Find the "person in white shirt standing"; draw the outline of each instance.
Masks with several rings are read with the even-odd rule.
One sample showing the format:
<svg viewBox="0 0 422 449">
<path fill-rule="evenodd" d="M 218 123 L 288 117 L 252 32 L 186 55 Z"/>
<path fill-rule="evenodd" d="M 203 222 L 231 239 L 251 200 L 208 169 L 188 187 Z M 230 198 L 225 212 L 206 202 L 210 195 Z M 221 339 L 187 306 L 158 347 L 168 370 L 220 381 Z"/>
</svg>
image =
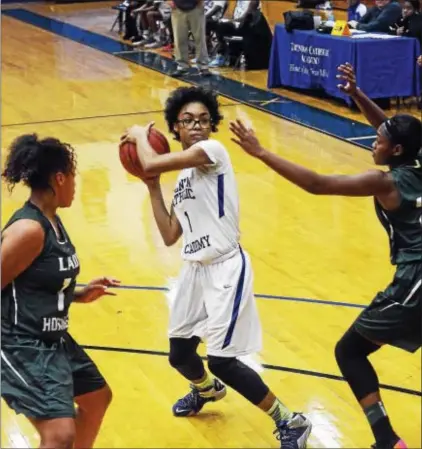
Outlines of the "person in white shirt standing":
<svg viewBox="0 0 422 449">
<path fill-rule="evenodd" d="M 238 358 L 259 351 L 261 347 L 261 328 L 253 292 L 253 274 L 249 255 L 239 246 L 239 201 L 236 181 L 229 154 L 221 143 L 210 138 L 222 119 L 216 94 L 199 87 L 180 87 L 171 94 L 166 103 L 165 116 L 169 129 L 180 143 L 184 151 L 157 156 L 148 142 L 148 133 L 153 123 L 145 127 L 134 126 L 127 131 L 127 139 L 136 142 L 138 155 L 144 170 L 157 177 L 146 182 L 149 190 L 154 216 L 165 244 L 170 247 L 183 235 L 182 257 L 185 261 L 178 280 L 174 303 L 171 307 L 169 329 L 170 348 L 169 363 L 190 382 L 191 391 L 175 403 L 173 411 L 174 416 L 191 416 L 197 414 L 206 403 L 222 399 L 226 394 L 226 384 L 271 416 L 275 422 L 277 436 L 283 448 L 292 449 L 304 448 L 312 427 L 311 423 L 303 414 L 290 412 L 273 394 L 256 371 L 241 362 Z M 176 186 L 170 212 L 166 208 L 160 185 L 160 173 L 181 170 Z M 196 348 L 204 337 L 207 341 L 208 368 L 215 378 L 206 370 Z"/>
</svg>

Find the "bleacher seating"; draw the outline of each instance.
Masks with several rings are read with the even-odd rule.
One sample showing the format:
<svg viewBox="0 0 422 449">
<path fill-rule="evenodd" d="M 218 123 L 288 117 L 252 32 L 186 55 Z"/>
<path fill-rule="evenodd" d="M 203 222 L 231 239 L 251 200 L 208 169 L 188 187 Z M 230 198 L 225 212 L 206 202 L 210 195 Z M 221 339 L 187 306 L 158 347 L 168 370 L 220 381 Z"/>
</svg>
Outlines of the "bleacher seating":
<svg viewBox="0 0 422 449">
<path fill-rule="evenodd" d="M 284 12 L 297 9 L 297 0 L 261 0 L 262 6 L 262 11 L 266 18 L 272 30 L 274 29 L 275 24 L 284 21 L 283 14 Z M 341 20 L 347 20 L 347 0 L 331 0 L 331 1 L 336 19 Z M 112 9 L 120 10 L 117 18 L 113 25 L 113 29 L 119 23 L 119 31 L 121 31 L 121 19 L 122 17 L 121 4 L 112 7 Z M 229 1 L 225 14 L 226 17 L 231 17 L 236 3 L 235 1 Z M 374 5 L 374 0 L 362 0 L 362 3 L 366 4 L 368 8 Z"/>
</svg>

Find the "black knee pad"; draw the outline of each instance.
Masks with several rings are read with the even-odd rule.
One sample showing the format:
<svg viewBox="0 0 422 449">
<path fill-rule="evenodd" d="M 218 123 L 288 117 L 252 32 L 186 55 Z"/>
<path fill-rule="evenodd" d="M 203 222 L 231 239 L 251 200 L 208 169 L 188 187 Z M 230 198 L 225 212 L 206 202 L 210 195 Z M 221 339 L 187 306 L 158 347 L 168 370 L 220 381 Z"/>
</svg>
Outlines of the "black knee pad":
<svg viewBox="0 0 422 449">
<path fill-rule="evenodd" d="M 340 367 L 342 366 L 344 361 L 348 354 L 348 348 L 347 341 L 345 344 L 344 339 L 344 335 L 336 344 L 334 352 L 337 363 Z"/>
<path fill-rule="evenodd" d="M 379 349 L 379 346 L 361 336 L 352 326 L 337 343 L 335 349 L 335 355 L 338 366 L 345 379 L 349 384 L 357 400 L 360 401 L 369 394 L 378 390 L 379 386 L 378 378 L 375 371 L 368 359 L 368 355 Z"/>
<path fill-rule="evenodd" d="M 208 367 L 211 373 L 215 376 L 219 378 L 224 381 L 224 377 L 234 369 L 236 369 L 237 363 L 238 362 L 236 358 L 208 356 Z"/>
<path fill-rule="evenodd" d="M 226 384 L 235 390 L 255 405 L 258 405 L 265 398 L 269 391 L 269 389 L 262 380 L 258 373 L 257 373 L 251 368 L 235 358 L 208 356 L 208 367 L 212 374 L 220 379 Z"/>
<path fill-rule="evenodd" d="M 338 364 L 341 368 L 345 361 L 355 358 L 366 358 L 370 354 L 379 349 L 378 345 L 368 340 L 359 334 L 352 325 L 346 332 L 338 342 L 335 347 L 335 356 Z"/>
<path fill-rule="evenodd" d="M 197 357 L 196 351 L 201 339 L 197 337 L 193 337 L 190 339 L 174 338 L 170 338 L 170 345 L 169 362 L 171 366 L 177 369 L 182 366 L 189 365 L 193 359 Z"/>
</svg>

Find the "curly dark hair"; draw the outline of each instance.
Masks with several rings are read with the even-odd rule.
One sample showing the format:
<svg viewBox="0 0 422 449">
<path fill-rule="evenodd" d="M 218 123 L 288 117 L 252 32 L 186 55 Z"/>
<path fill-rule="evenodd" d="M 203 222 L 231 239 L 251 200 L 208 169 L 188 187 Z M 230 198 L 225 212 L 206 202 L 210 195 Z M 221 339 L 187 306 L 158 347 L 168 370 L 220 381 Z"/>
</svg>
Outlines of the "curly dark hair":
<svg viewBox="0 0 422 449">
<path fill-rule="evenodd" d="M 201 103 L 208 109 L 211 119 L 211 128 L 212 132 L 216 132 L 218 129 L 217 127 L 223 118 L 220 112 L 218 99 L 216 93 L 210 90 L 205 89 L 202 87 L 190 86 L 192 87 L 181 87 L 173 91 L 167 99 L 165 107 L 165 118 L 170 132 L 174 135 L 176 140 L 180 141 L 179 133 L 174 130 L 174 126 L 177 122 L 180 111 L 186 104 L 196 102 Z"/>
<path fill-rule="evenodd" d="M 76 157 L 74 149 L 68 144 L 51 137 L 39 139 L 37 134 L 26 134 L 17 137 L 10 146 L 4 170 L 1 176 L 4 178 L 10 191 L 21 181 L 33 190 L 45 190 L 51 188 L 50 183 L 51 176 L 59 172 L 69 174 L 76 171 Z"/>
</svg>

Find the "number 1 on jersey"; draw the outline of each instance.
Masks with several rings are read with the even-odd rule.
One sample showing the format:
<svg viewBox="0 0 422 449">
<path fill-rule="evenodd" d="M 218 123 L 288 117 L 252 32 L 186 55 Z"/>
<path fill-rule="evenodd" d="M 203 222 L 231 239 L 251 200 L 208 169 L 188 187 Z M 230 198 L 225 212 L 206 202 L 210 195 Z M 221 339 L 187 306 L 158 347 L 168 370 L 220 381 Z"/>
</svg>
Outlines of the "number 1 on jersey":
<svg viewBox="0 0 422 449">
<path fill-rule="evenodd" d="M 189 227 L 191 232 L 193 232 L 193 231 L 190 219 L 188 213 L 185 211 L 184 213 L 187 219 Z"/>
<path fill-rule="evenodd" d="M 64 290 L 66 290 L 66 288 L 68 288 L 72 280 L 72 278 L 67 278 L 65 279 L 64 280 L 63 285 L 61 289 L 58 293 L 58 309 L 59 311 L 63 311 L 64 309 L 64 301 L 65 297 Z"/>
</svg>

